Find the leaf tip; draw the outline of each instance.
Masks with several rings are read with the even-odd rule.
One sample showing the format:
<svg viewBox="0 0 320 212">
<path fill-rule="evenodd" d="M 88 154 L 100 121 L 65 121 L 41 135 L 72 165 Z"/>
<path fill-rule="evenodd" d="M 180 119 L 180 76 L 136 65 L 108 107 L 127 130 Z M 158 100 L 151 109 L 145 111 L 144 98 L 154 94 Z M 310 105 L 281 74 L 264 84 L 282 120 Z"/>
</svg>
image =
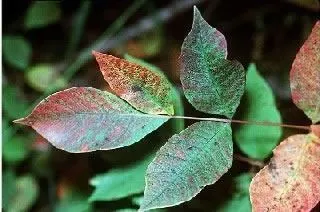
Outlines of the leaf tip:
<svg viewBox="0 0 320 212">
<path fill-rule="evenodd" d="M 11 121 L 16 124 L 19 124 L 31 126 L 32 124 L 32 122 L 26 117 L 27 118 L 22 118 Z"/>
<path fill-rule="evenodd" d="M 194 14 L 195 14 L 200 11 L 198 9 L 195 4 L 193 7 Z"/>
<path fill-rule="evenodd" d="M 193 23 L 194 23 L 199 20 L 203 19 L 200 12 L 196 6 L 194 4 L 193 13 Z"/>
<path fill-rule="evenodd" d="M 93 50 L 92 51 L 92 55 L 96 58 L 102 55 L 103 54 L 97 51 Z"/>
</svg>

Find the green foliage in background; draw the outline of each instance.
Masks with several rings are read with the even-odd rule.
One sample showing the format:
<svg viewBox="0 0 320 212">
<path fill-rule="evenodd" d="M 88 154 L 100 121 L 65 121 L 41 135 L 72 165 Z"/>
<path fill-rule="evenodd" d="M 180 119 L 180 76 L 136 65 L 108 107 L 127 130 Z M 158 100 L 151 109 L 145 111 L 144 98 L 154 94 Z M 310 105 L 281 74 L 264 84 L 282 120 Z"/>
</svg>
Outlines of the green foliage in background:
<svg viewBox="0 0 320 212">
<path fill-rule="evenodd" d="M 179 48 L 173 48 L 182 42 L 171 38 L 181 35 L 178 27 L 171 32 L 164 31 L 171 25 L 163 25 L 157 20 L 156 1 L 136 0 L 119 15 L 112 7 L 98 20 L 93 16 L 98 4 L 91 1 L 83 0 L 75 4 L 70 14 L 65 2 L 53 1 L 36 1 L 29 3 L 22 14 L 10 26 L 6 26 L 3 40 L 2 145 L 3 172 L 2 179 L 3 190 L 2 202 L 4 211 L 12 212 L 27 211 L 82 212 L 105 211 L 128 212 L 141 210 L 162 211 L 195 211 L 244 212 L 252 210 L 250 201 L 249 186 L 253 176 L 278 144 L 282 136 L 293 133 L 278 126 L 246 125 L 220 122 L 188 120 L 178 118 L 143 116 L 148 108 L 137 107 L 120 94 L 115 95 L 100 77 L 97 64 L 88 62 L 93 59 L 91 50 L 102 51 L 122 57 L 132 64 L 137 64 L 164 79 L 170 97 L 169 114 L 174 110 L 174 116 L 190 116 L 215 118 L 224 120 L 235 119 L 249 121 L 281 123 L 282 119 L 288 121 L 287 115 L 296 109 L 286 107 L 286 102 L 280 94 L 276 96 L 273 91 L 290 93 L 274 84 L 273 77 L 280 73 L 271 72 L 280 68 L 286 77 L 288 68 L 274 62 L 273 56 L 265 46 L 261 46 L 269 37 L 265 15 L 272 14 L 272 6 L 269 12 L 258 11 L 259 17 L 234 20 L 225 24 L 219 18 L 219 13 L 212 14 L 212 23 L 222 29 L 228 39 L 229 51 L 224 35 L 209 24 L 195 7 L 191 30 L 183 42 L 179 59 Z M 250 25 L 258 25 L 253 38 L 258 40 L 235 44 L 234 28 L 247 36 L 247 30 L 239 27 L 251 21 Z M 157 23 L 148 33 L 141 33 L 135 38 L 129 37 L 138 29 L 148 26 L 149 22 L 140 22 L 131 29 L 131 22 L 140 17 L 137 11 L 143 15 L 150 14 Z M 38 131 L 44 138 L 11 121 L 26 116 L 41 100 L 42 114 L 35 113 L 24 121 Z M 299 22 L 294 14 L 286 14 L 286 26 L 294 23 L 302 26 L 298 34 L 306 34 L 311 21 L 306 17 Z M 240 63 L 233 59 L 240 49 L 241 61 L 256 61 L 259 71 L 254 63 L 250 63 L 246 72 Z M 143 98 L 159 104 L 160 99 L 142 89 Z M 142 77 L 126 88 L 131 93 L 135 85 L 143 86 L 148 80 Z M 95 86 L 79 91 L 77 87 L 59 92 L 61 96 L 54 92 L 71 86 Z M 315 10 L 320 6 L 313 1 L 303 1 Z M 63 32 L 56 40 L 46 40 L 41 37 L 56 35 Z M 62 149 L 83 154 L 70 154 L 53 147 L 49 142 Z M 260 57 L 249 57 L 251 51 L 258 51 Z M 170 9 L 170 16 L 174 14 L 180 2 Z M 210 8 L 205 8 L 206 19 L 210 17 Z M 94 150 L 120 148 L 110 151 L 96 151 Z M 116 47 L 111 46 L 119 40 L 123 41 Z M 161 86 L 151 83 L 155 91 Z M 60 30 L 49 35 L 51 28 Z M 117 65 L 109 74 L 116 73 Z M 302 113 L 296 116 L 303 121 Z M 116 14 L 116 21 L 109 23 Z M 179 72 L 181 84 L 177 83 Z M 137 75 L 144 75 L 135 69 Z M 279 33 L 276 40 L 284 35 Z M 290 50 L 289 58 L 294 57 Z M 123 36 L 122 29 L 128 33 Z M 251 48 L 248 43 L 257 46 Z M 111 146 L 102 146 L 109 142 Z M 118 83 L 120 87 L 126 83 Z M 58 55 L 52 54 L 58 50 Z"/>
<path fill-rule="evenodd" d="M 28 66 L 30 62 L 32 53 L 32 49 L 31 45 L 24 37 L 15 35 L 4 35 L 2 39 L 2 47 L 4 59 L 7 64 L 21 71 L 24 71 Z"/>
<path fill-rule="evenodd" d="M 244 99 L 243 98 L 244 103 L 241 111 L 240 112 L 241 116 L 240 117 L 241 120 L 267 122 L 282 123 L 281 116 L 277 108 L 275 98 L 270 87 L 257 70 L 256 66 L 254 64 L 250 64 L 248 68 L 246 85 Z M 239 125 L 235 133 L 235 140 L 240 149 L 251 158 L 262 160 L 270 155 L 279 142 L 282 134 L 282 128 L 278 126 L 274 126 L 244 125 Z"/>
<path fill-rule="evenodd" d="M 252 179 L 252 177 L 249 173 L 245 173 L 238 176 L 233 179 L 233 187 L 230 198 L 225 202 L 223 204 L 218 210 L 220 212 L 235 212 L 233 211 L 242 212 L 246 212 L 251 211 L 251 206 L 249 192 L 249 186 Z"/>
<path fill-rule="evenodd" d="M 27 11 L 24 22 L 24 25 L 26 29 L 34 29 L 44 27 L 48 25 L 56 22 L 60 20 L 61 16 L 61 10 L 59 6 L 59 1 L 34 1 L 30 7 Z"/>
<path fill-rule="evenodd" d="M 29 68 L 28 68 L 25 74 L 26 83 L 31 87 L 36 90 L 40 92 L 44 92 L 48 87 L 48 86 L 52 86 L 56 88 L 57 89 L 61 89 L 65 87 L 66 87 L 67 83 L 63 78 L 59 77 L 59 74 L 57 70 L 50 64 L 37 64 L 33 66 Z"/>
</svg>

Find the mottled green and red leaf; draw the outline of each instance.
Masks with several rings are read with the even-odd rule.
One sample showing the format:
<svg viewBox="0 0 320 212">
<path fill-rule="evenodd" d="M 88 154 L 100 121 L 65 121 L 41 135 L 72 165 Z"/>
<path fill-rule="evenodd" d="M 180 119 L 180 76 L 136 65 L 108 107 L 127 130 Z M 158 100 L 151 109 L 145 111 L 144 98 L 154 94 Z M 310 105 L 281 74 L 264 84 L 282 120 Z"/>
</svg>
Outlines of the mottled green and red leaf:
<svg viewBox="0 0 320 212">
<path fill-rule="evenodd" d="M 34 129 L 41 135 L 58 148 L 70 152 L 86 152 L 98 150 L 105 150 L 117 148 L 130 145 L 140 140 L 168 120 L 167 118 L 151 118 L 138 111 L 133 108 L 123 100 L 108 92 L 88 87 L 77 87 L 58 92 L 48 97 L 39 103 L 28 117 L 14 121 L 17 123 L 28 125 Z"/>
<path fill-rule="evenodd" d="M 180 77 L 185 96 L 192 105 L 198 110 L 206 113 L 223 115 L 231 118 L 235 112 L 240 102 L 240 100 L 244 92 L 245 82 L 245 73 L 244 69 L 240 63 L 236 61 L 230 61 L 226 59 L 227 55 L 227 44 L 223 34 L 216 29 L 211 27 L 201 16 L 201 15 L 195 6 L 194 11 L 194 18 L 192 28 L 182 44 L 180 60 L 181 58 L 181 70 Z"/>
<path fill-rule="evenodd" d="M 253 211 L 277 211 L 281 212 L 290 211 L 309 211 L 316 206 L 320 199 L 320 138 L 313 133 L 305 135 L 301 134 L 292 136 L 283 141 L 274 151 L 274 155 L 270 163 L 259 172 L 253 179 L 250 186 L 250 194 Z"/>
<path fill-rule="evenodd" d="M 148 167 L 146 174 L 146 185 L 143 202 L 140 209 L 141 211 L 157 208 L 161 208 L 176 205 L 189 200 L 195 196 L 207 185 L 215 183 L 230 168 L 232 163 L 233 147 L 230 123 L 221 123 L 205 121 L 201 121 L 193 124 L 178 134 L 171 137 L 168 141 L 157 153 L 155 158 Z"/>
<path fill-rule="evenodd" d="M 293 102 L 301 109 L 304 111 L 307 116 L 311 119 L 313 123 L 320 121 L 320 21 L 317 21 L 313 28 L 311 33 L 297 54 L 292 66 L 290 74 L 290 78 L 292 97 Z"/>
<path fill-rule="evenodd" d="M 117 95 L 131 104 L 136 109 L 149 114 L 164 114 L 173 115 L 174 113 L 173 101 L 170 90 L 171 90 L 169 81 L 161 74 L 153 72 L 142 66 L 113 56 L 93 51 L 94 56 L 95 56 L 105 80 L 108 82 L 110 86 Z"/>
</svg>

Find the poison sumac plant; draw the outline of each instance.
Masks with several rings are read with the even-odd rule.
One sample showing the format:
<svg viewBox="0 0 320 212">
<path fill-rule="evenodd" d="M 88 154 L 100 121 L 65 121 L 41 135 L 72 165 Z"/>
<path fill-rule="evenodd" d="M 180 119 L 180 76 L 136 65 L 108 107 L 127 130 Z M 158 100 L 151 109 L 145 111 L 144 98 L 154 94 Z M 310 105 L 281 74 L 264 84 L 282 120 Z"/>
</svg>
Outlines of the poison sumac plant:
<svg viewBox="0 0 320 212">
<path fill-rule="evenodd" d="M 124 170 L 113 170 L 108 177 L 114 179 L 114 183 L 122 183 L 123 172 L 127 176 L 136 176 L 136 170 L 146 171 L 144 196 L 140 211 L 173 206 L 189 200 L 199 193 L 206 186 L 214 183 L 231 167 L 233 156 L 232 130 L 231 128 L 232 118 L 245 91 L 250 102 L 244 117 L 248 119 L 257 117 L 261 121 L 274 121 L 281 122 L 281 117 L 275 106 L 275 102 L 271 89 L 259 74 L 254 65 L 250 65 L 245 84 L 245 70 L 239 62 L 227 60 L 227 44 L 223 34 L 208 24 L 201 16 L 199 11 L 195 8 L 192 29 L 183 42 L 181 53 L 181 81 L 184 93 L 188 101 L 198 110 L 205 113 L 225 116 L 227 119 L 213 118 L 197 122 L 182 130 L 183 122 L 177 122 L 177 130 L 182 132 L 172 136 L 164 146 L 160 148 L 152 162 L 149 158 L 141 163 Z M 174 87 L 159 70 L 133 58 L 126 60 L 93 51 L 104 77 L 116 95 L 90 87 L 76 87 L 55 93 L 45 99 L 25 118 L 17 120 L 14 122 L 31 126 L 56 147 L 71 152 L 86 152 L 98 150 L 107 150 L 127 146 L 139 141 L 148 134 L 155 130 L 171 118 L 182 118 L 173 115 L 182 115 L 180 98 Z M 311 209 L 320 201 L 320 133 L 319 125 L 311 125 L 312 131 L 307 135 L 296 135 L 288 138 L 275 149 L 271 163 L 261 170 L 253 180 L 250 187 L 251 202 L 254 211 L 286 211 L 290 206 L 292 211 L 306 211 Z M 297 55 L 291 71 L 291 86 L 294 103 L 310 117 L 314 124 L 320 120 L 320 24 L 318 20 L 310 36 Z M 281 127 L 269 130 L 264 126 L 245 126 L 239 128 L 235 135 L 236 140 L 241 150 L 252 158 L 265 159 L 276 145 L 281 135 Z M 144 182 L 137 180 L 135 187 L 123 187 L 127 195 L 137 193 L 143 188 Z M 98 176 L 91 181 L 93 185 L 108 185 L 104 184 L 105 176 Z M 111 189 L 105 199 L 114 199 L 124 197 L 123 193 L 113 193 Z M 250 145 L 258 145 L 261 138 L 270 140 L 253 151 Z M 262 137 L 256 134 L 257 127 L 265 132 Z M 91 200 L 99 199 L 99 194 L 91 196 Z M 100 189 L 100 194 L 105 192 Z"/>
</svg>

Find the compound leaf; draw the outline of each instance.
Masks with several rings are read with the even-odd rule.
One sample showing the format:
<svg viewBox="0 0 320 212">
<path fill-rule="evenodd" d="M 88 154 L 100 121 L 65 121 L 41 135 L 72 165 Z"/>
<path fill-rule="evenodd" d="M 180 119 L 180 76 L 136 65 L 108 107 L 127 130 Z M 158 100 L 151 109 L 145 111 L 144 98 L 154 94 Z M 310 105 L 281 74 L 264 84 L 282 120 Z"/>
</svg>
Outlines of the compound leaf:
<svg viewBox="0 0 320 212">
<path fill-rule="evenodd" d="M 117 148 L 130 145 L 140 140 L 168 120 L 167 118 L 152 118 L 148 116 L 144 116 L 141 112 L 137 111 L 121 99 L 108 92 L 88 87 L 74 87 L 54 94 L 48 97 L 38 104 L 31 114 L 25 118 L 17 120 L 15 122 L 31 126 L 41 135 L 58 148 L 70 152 L 86 152 L 98 150 L 105 150 Z"/>
<path fill-rule="evenodd" d="M 290 73 L 290 83 L 292 95 L 292 100 L 299 108 L 303 110 L 306 115 L 311 119 L 313 123 L 320 121 L 320 21 L 317 21 L 311 33 L 297 54 L 292 66 Z"/>
<path fill-rule="evenodd" d="M 117 95 L 131 104 L 135 108 L 143 112 L 151 114 L 165 114 L 172 115 L 174 114 L 173 101 L 170 91 L 170 82 L 161 74 L 153 72 L 142 66 L 113 56 L 93 51 L 93 55 L 95 56 L 105 80 L 106 80 Z"/>
<path fill-rule="evenodd" d="M 241 119 L 251 121 L 262 121 L 281 123 L 281 117 L 276 105 L 275 99 L 271 88 L 259 73 L 253 63 L 248 68 L 246 86 L 244 100 L 246 100 L 245 106 L 241 112 Z M 238 129 L 235 132 L 235 140 L 240 149 L 251 158 L 263 160 L 271 154 L 273 149 L 276 147 L 282 134 L 282 128 L 280 127 L 253 125 L 240 125 Z"/>
<path fill-rule="evenodd" d="M 274 151 L 274 155 L 270 163 L 261 170 L 253 179 L 250 186 L 250 195 L 253 211 L 310 211 L 320 200 L 320 162 L 320 140 L 315 134 L 311 133 L 307 135 L 295 135 L 288 138 L 281 143 Z"/>
<path fill-rule="evenodd" d="M 109 172 L 95 176 L 89 183 L 95 187 L 94 193 L 90 196 L 89 201 L 109 201 L 116 200 L 135 194 L 142 193 L 144 189 L 145 185 L 144 175 L 148 165 L 152 159 L 150 156 L 134 164 L 127 167 L 121 168 L 117 168 L 109 171 Z"/>
<path fill-rule="evenodd" d="M 155 158 L 148 167 L 146 174 L 146 186 L 144 194 L 144 199 L 140 209 L 143 211 L 156 208 L 161 208 L 176 205 L 189 200 L 197 194 L 206 186 L 214 183 L 231 167 L 232 161 L 233 149 L 231 133 L 231 128 L 229 123 L 218 123 L 206 121 L 202 121 L 193 124 L 186 129 L 170 138 L 166 144 L 158 151 Z"/>
<path fill-rule="evenodd" d="M 183 89 L 186 97 L 191 104 L 198 110 L 206 113 L 224 115 L 231 119 L 240 102 L 240 99 L 243 94 L 245 85 L 245 72 L 242 66 L 239 62 L 226 60 L 227 52 L 227 46 L 226 41 L 222 33 L 209 25 L 201 16 L 201 15 L 195 6 L 194 11 L 194 18 L 192 28 L 190 32 L 183 42 L 181 52 L 181 65 L 182 65 L 180 77 Z"/>
</svg>

